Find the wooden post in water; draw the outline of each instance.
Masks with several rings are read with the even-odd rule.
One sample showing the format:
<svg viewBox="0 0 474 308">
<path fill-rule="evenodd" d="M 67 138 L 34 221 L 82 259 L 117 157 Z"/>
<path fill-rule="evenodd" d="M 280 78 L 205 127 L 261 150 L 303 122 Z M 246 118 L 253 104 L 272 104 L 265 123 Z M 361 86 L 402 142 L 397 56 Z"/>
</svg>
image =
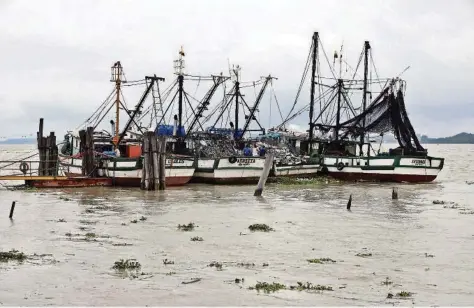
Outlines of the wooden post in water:
<svg viewBox="0 0 474 308">
<path fill-rule="evenodd" d="M 58 174 L 58 147 L 56 143 L 56 137 L 54 132 L 51 132 L 50 135 L 51 142 L 50 157 L 50 175 L 53 176 L 57 176 Z"/>
<path fill-rule="evenodd" d="M 150 156 L 150 136 L 147 131 L 144 135 L 143 143 L 144 155 L 144 159 L 145 179 L 145 185 L 144 189 L 147 190 L 151 190 L 151 178 L 153 177 L 152 172 L 152 160 Z"/>
<path fill-rule="evenodd" d="M 87 175 L 87 165 L 86 158 L 87 156 L 86 151 L 87 147 L 86 140 L 86 132 L 85 130 L 81 130 L 79 131 L 80 143 L 80 152 L 82 155 L 82 175 Z"/>
<path fill-rule="evenodd" d="M 150 134 L 152 156 L 153 170 L 154 178 L 153 176 L 153 181 L 152 186 L 153 184 L 153 190 L 158 190 L 159 188 L 159 157 L 160 145 L 154 132 L 153 133 L 152 131 L 153 135 Z"/>
<path fill-rule="evenodd" d="M 398 198 L 398 189 L 394 187 L 392 190 L 392 198 L 393 200 L 397 200 Z"/>
<path fill-rule="evenodd" d="M 11 220 L 13 217 L 15 207 L 16 201 L 13 201 L 12 203 L 10 212 L 9 217 Z"/>
<path fill-rule="evenodd" d="M 166 136 L 162 136 L 159 141 L 160 145 L 159 147 L 160 151 L 159 160 L 159 190 L 165 190 L 166 188 L 166 140 Z"/>
<path fill-rule="evenodd" d="M 142 143 L 142 152 L 143 158 L 141 158 L 142 162 L 142 173 L 141 178 L 140 189 L 143 190 L 145 189 L 146 173 L 145 153 L 145 142 L 146 138 L 147 137 L 143 136 Z"/>
<path fill-rule="evenodd" d="M 267 155 L 265 161 L 263 170 L 261 175 L 256 189 L 254 193 L 254 196 L 261 196 L 267 179 L 269 175 L 270 170 L 273 165 L 274 158 L 274 154 L 271 150 Z"/>
<path fill-rule="evenodd" d="M 41 176 L 46 175 L 44 174 L 45 166 L 44 167 L 45 160 L 45 148 L 44 150 L 45 145 L 43 142 L 43 135 L 44 119 L 40 117 L 39 125 L 39 129 L 37 133 L 37 143 L 39 158 L 38 175 Z"/>
</svg>

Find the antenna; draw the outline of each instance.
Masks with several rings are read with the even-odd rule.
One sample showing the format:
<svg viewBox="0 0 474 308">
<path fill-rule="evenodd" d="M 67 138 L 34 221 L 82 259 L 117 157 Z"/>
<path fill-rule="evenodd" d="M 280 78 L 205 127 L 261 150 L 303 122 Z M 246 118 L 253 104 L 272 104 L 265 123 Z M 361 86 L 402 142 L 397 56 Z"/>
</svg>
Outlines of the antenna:
<svg viewBox="0 0 474 308">
<path fill-rule="evenodd" d="M 179 56 L 177 60 L 174 60 L 174 64 L 175 74 L 178 75 L 184 75 L 185 61 L 184 59 L 185 55 L 183 48 L 183 46 L 181 46 L 181 48 L 179 52 Z"/>
<path fill-rule="evenodd" d="M 402 74 L 403 74 L 409 69 L 410 69 L 411 66 L 409 66 L 405 68 L 397 77 L 398 78 L 400 78 Z"/>
</svg>

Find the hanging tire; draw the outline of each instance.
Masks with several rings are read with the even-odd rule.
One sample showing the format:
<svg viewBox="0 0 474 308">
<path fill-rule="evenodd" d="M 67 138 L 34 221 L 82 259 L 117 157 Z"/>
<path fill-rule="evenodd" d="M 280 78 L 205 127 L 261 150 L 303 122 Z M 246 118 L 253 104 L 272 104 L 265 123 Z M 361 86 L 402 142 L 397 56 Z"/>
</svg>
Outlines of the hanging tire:
<svg viewBox="0 0 474 308">
<path fill-rule="evenodd" d="M 233 157 L 229 157 L 228 161 L 232 164 L 236 163 L 237 159 L 235 156 L 231 156 Z"/>
<path fill-rule="evenodd" d="M 337 165 L 337 170 L 341 171 L 345 166 L 343 162 L 339 162 Z"/>
<path fill-rule="evenodd" d="M 21 164 L 20 162 L 19 169 L 22 173 L 26 175 L 26 174 L 29 169 L 29 167 L 27 163 L 26 162 L 22 162 Z"/>
</svg>

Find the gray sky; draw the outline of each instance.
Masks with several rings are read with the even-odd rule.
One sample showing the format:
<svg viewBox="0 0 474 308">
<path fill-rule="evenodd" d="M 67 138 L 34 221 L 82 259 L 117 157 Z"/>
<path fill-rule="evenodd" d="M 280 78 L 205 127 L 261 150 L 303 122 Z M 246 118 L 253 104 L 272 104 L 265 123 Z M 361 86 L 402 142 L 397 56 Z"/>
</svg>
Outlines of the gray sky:
<svg viewBox="0 0 474 308">
<path fill-rule="evenodd" d="M 128 79 L 141 79 L 145 75 L 155 73 L 168 79 L 166 85 L 173 77 L 173 61 L 182 44 L 186 52 L 187 71 L 194 74 L 227 72 L 228 60 L 242 66 L 242 79 L 252 80 L 271 74 L 279 78 L 273 85 L 285 112 L 291 107 L 301 76 L 313 31 L 319 31 L 326 51 L 331 54 L 344 42 L 344 48 L 353 64 L 359 56 L 364 40 L 370 40 L 379 74 L 388 77 L 397 76 L 407 65 L 412 67 L 402 76 L 408 83 L 406 102 L 409 114 L 417 132 L 433 136 L 447 136 L 461 131 L 474 132 L 474 96 L 470 90 L 474 87 L 474 2 L 469 0 L 441 1 L 315 1 L 262 1 L 187 0 L 175 1 L 102 1 L 98 0 L 64 1 L 15 1 L 1 0 L 0 5 L 0 69 L 1 136 L 19 136 L 37 132 L 38 117 L 44 116 L 47 130 L 55 130 L 60 133 L 79 124 L 93 112 L 111 91 L 110 67 L 117 59 L 123 63 Z M 303 92 L 300 104 L 308 101 L 309 93 Z M 139 99 L 136 94 L 128 99 L 132 103 Z M 304 117 L 298 124 L 307 125 Z"/>
</svg>

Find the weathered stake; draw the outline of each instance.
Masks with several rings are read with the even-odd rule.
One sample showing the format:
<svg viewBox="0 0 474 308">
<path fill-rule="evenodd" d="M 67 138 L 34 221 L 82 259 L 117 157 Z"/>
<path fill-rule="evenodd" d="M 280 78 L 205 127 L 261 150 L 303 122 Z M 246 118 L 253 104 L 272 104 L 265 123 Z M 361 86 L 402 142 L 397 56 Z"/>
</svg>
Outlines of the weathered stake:
<svg viewBox="0 0 474 308">
<path fill-rule="evenodd" d="M 350 210 L 352 201 L 352 195 L 350 195 L 347 205 L 347 210 Z"/>
<path fill-rule="evenodd" d="M 15 207 L 16 201 L 13 201 L 12 203 L 10 212 L 9 217 L 11 220 L 13 217 Z"/>
<path fill-rule="evenodd" d="M 165 190 L 166 188 L 166 172 L 165 174 L 166 168 L 166 137 L 162 137 L 161 136 L 159 150 L 160 148 L 159 163 L 159 190 Z"/>
<path fill-rule="evenodd" d="M 397 200 L 398 198 L 398 189 L 394 187 L 392 190 L 392 198 L 393 200 Z"/>
<path fill-rule="evenodd" d="M 263 192 L 263 189 L 267 179 L 274 160 L 274 154 L 273 152 L 269 152 L 266 157 L 264 167 L 261 175 L 256 189 L 254 193 L 254 196 L 261 196 Z"/>
</svg>

